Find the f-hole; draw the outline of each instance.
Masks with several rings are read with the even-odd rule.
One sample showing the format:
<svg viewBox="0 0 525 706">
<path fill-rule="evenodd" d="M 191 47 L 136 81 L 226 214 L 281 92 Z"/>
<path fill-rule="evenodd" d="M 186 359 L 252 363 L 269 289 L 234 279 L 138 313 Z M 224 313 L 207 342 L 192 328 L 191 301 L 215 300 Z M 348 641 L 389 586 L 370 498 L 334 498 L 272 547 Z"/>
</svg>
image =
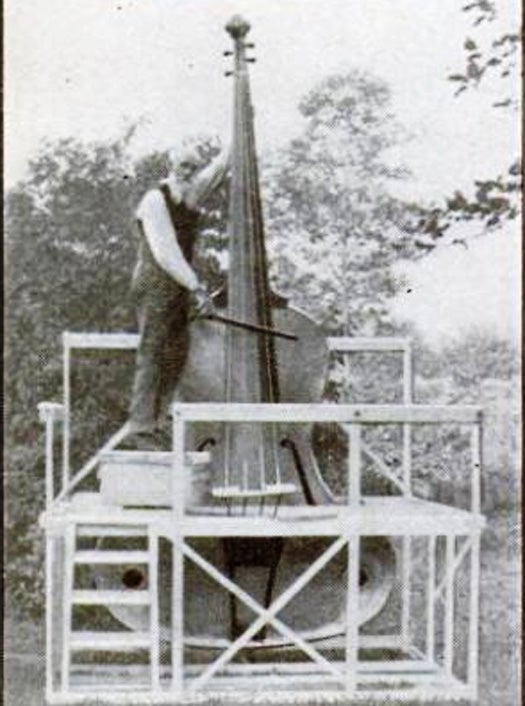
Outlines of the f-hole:
<svg viewBox="0 0 525 706">
<path fill-rule="evenodd" d="M 197 451 L 200 452 L 204 451 L 209 447 L 213 447 L 217 445 L 216 439 L 213 437 L 207 437 L 201 442 L 197 445 Z"/>
<path fill-rule="evenodd" d="M 367 584 L 369 580 L 369 576 L 368 571 L 364 568 L 360 568 L 359 573 L 359 587 L 361 588 L 365 586 Z"/>
</svg>

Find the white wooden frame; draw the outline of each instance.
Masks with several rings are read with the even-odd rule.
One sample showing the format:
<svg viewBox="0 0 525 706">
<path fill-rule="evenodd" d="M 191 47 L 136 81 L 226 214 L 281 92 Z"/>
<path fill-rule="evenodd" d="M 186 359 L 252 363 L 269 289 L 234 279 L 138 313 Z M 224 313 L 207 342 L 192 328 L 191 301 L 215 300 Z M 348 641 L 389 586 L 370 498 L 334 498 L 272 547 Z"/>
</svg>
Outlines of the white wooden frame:
<svg viewBox="0 0 525 706">
<path fill-rule="evenodd" d="M 44 402 L 39 404 L 39 412 L 41 420 L 46 422 L 46 467 L 50 469 L 49 477 L 53 470 L 53 432 L 55 423 L 62 422 L 62 479 L 58 500 L 65 499 L 80 482 L 96 468 L 101 455 L 115 448 L 128 432 L 125 426 L 117 431 L 75 476 L 71 479 L 70 458 L 71 430 L 71 378 L 72 356 L 74 350 L 120 350 L 135 351 L 138 345 L 140 334 L 123 332 L 117 333 L 66 332 L 62 334 L 63 350 L 63 403 Z M 350 354 L 356 352 L 401 353 L 403 357 L 403 404 L 410 404 L 413 400 L 413 370 L 411 344 L 410 339 L 391 337 L 376 338 L 370 337 L 327 337 L 327 344 L 330 351 Z M 403 467 L 404 471 L 402 491 L 406 494 L 410 494 L 410 427 L 406 424 L 403 428 Z M 380 459 L 374 459 L 380 470 L 389 478 L 389 472 L 385 465 L 381 465 Z M 54 493 L 47 493 L 48 503 L 54 498 Z"/>
<path fill-rule="evenodd" d="M 62 668 L 62 689 L 56 689 L 52 676 L 53 660 L 52 579 L 55 539 L 67 536 L 71 522 L 101 522 L 101 508 L 76 507 L 67 501 L 74 487 L 96 467 L 101 454 L 115 447 L 128 430 L 120 429 L 72 479 L 69 466 L 71 396 L 70 384 L 71 352 L 77 348 L 134 350 L 138 341 L 137 334 L 64 334 L 64 404 L 42 403 L 39 407 L 40 418 L 46 424 L 46 512 L 41 520 L 47 534 L 46 579 L 47 673 L 46 692 L 48 703 L 76 703 L 94 695 L 111 703 L 168 703 L 190 691 L 251 687 L 263 666 L 228 663 L 262 625 L 271 624 L 311 658 L 310 664 L 267 665 L 278 689 L 294 688 L 293 699 L 300 697 L 300 684 L 309 684 L 305 697 L 312 698 L 316 689 L 329 689 L 333 698 L 379 699 L 476 698 L 478 649 L 479 537 L 484 522 L 480 515 L 481 411 L 475 407 L 413 405 L 412 363 L 410 345 L 406 339 L 328 339 L 329 350 L 350 353 L 354 351 L 401 352 L 403 354 L 403 405 L 179 404 L 173 406 L 173 511 L 131 511 L 105 507 L 103 522 L 120 526 L 145 521 L 154 544 L 163 535 L 173 544 L 172 647 L 171 679 L 166 680 L 159 663 L 158 644 L 152 647 L 151 689 L 135 696 L 129 691 L 105 691 L 102 682 L 94 689 L 76 690 L 69 682 L 69 664 Z M 263 422 L 337 422 L 347 429 L 350 436 L 348 504 L 331 520 L 279 524 L 279 520 L 264 519 L 258 531 L 267 536 L 325 535 L 335 538 L 327 550 L 268 609 L 261 606 L 202 557 L 184 539 L 189 536 L 210 536 L 218 525 L 211 518 L 186 516 L 184 505 L 183 476 L 177 469 L 184 467 L 184 426 L 194 421 Z M 427 642 L 424 654 L 412 649 L 417 660 L 364 662 L 358 659 L 359 627 L 355 614 L 358 594 L 359 538 L 370 533 L 370 512 L 367 517 L 360 486 L 361 455 L 368 452 L 361 442 L 362 425 L 389 423 L 403 425 L 403 469 L 402 496 L 407 503 L 411 501 L 410 426 L 420 423 L 472 425 L 471 512 L 447 510 L 425 526 L 416 522 L 391 528 L 402 537 L 403 550 L 401 571 L 405 588 L 411 579 L 410 546 L 412 536 L 428 536 L 428 598 L 425 618 Z M 246 604 L 258 615 L 252 626 L 200 674 L 193 666 L 183 664 L 183 556 L 193 561 Z M 344 662 L 329 662 L 321 653 L 279 620 L 277 613 L 335 553 L 348 546 L 347 619 Z M 455 613 L 453 590 L 457 569 L 470 560 L 470 591 L 468 641 L 468 675 L 464 683 L 453 672 L 453 636 Z M 53 463 L 53 431 L 56 423 L 63 423 L 62 487 L 56 496 Z M 436 602 L 444 601 L 445 654 L 442 665 L 435 661 Z M 409 647 L 409 589 L 403 588 L 401 646 Z M 254 529 L 238 518 L 221 532 L 225 536 L 258 536 Z M 435 554 L 437 536 L 446 536 L 446 566 L 442 577 L 438 575 Z M 400 688 L 399 683 L 411 677 L 412 688 Z M 377 534 L 388 534 L 387 523 L 377 527 Z M 386 690 L 372 688 L 377 680 L 389 686 Z M 455 553 L 457 538 L 464 537 L 463 546 Z M 284 703 L 284 692 L 279 692 L 278 703 Z M 68 640 L 65 629 L 61 641 Z M 158 616 L 152 615 L 152 626 Z"/>
<path fill-rule="evenodd" d="M 402 355 L 402 400 L 404 405 L 411 405 L 414 401 L 414 375 L 411 339 L 395 337 L 334 337 L 326 339 L 330 351 L 347 354 L 368 352 L 372 353 L 396 353 Z M 362 450 L 372 462 L 380 473 L 402 492 L 403 497 L 408 497 L 412 496 L 411 471 L 412 453 L 411 424 L 405 423 L 402 428 L 403 439 L 402 454 L 402 466 L 403 472 L 401 480 L 397 478 L 379 456 L 372 451 L 366 444 L 362 443 Z M 411 541 L 410 537 L 402 537 L 402 543 L 400 560 L 401 576 L 401 615 L 400 636 L 401 644 L 407 650 L 410 642 L 409 628 L 410 610 Z"/>
<path fill-rule="evenodd" d="M 183 665 L 182 659 L 184 590 L 173 590 L 173 610 L 180 618 L 173 621 L 172 645 L 180 647 L 173 650 L 171 674 L 162 676 L 157 653 L 152 651 L 152 687 L 140 690 L 142 703 L 184 699 L 191 694 L 212 690 L 216 696 L 229 683 L 240 689 L 251 688 L 265 678 L 256 676 L 264 668 L 260 664 L 251 675 L 240 665 L 228 665 L 229 660 L 263 624 L 269 623 L 288 637 L 314 661 L 309 666 L 304 663 L 292 667 L 275 663 L 268 665 L 268 672 L 273 679 L 283 669 L 275 688 L 288 689 L 291 684 L 312 684 L 313 689 L 327 689 L 332 698 L 344 692 L 353 698 L 384 699 L 384 692 L 374 690 L 374 682 L 390 685 L 387 694 L 398 700 L 422 698 L 475 698 L 477 686 L 479 558 L 480 526 L 473 521 L 469 533 L 466 525 L 440 529 L 420 527 L 420 533 L 413 535 L 414 527 L 405 527 L 406 536 L 427 536 L 430 549 L 428 559 L 434 567 L 428 578 L 428 603 L 426 615 L 427 649 L 418 659 L 363 661 L 358 659 L 357 648 L 361 646 L 357 620 L 353 619 L 358 592 L 359 538 L 362 534 L 356 522 L 338 524 L 337 531 L 326 526 L 325 531 L 334 538 L 326 551 L 268 608 L 263 608 L 199 554 L 185 540 L 186 536 L 204 536 L 204 528 L 194 530 L 193 517 L 177 528 L 171 512 L 110 510 L 105 518 L 93 508 L 80 511 L 70 508 L 48 522 L 48 540 L 71 535 L 73 526 L 87 526 L 86 534 L 92 536 L 91 526 L 99 526 L 100 533 L 121 535 L 124 527 L 131 532 L 137 524 L 145 526 L 139 533 L 153 537 L 164 536 L 172 541 L 177 561 L 175 586 L 182 586 L 179 576 L 182 555 L 196 563 L 222 586 L 248 605 L 259 616 L 244 635 L 226 648 L 226 652 L 205 669 Z M 350 544 L 348 590 L 348 627 L 346 635 L 346 661 L 328 662 L 316 648 L 304 644 L 300 637 L 278 619 L 278 611 L 338 552 Z M 453 627 L 455 619 L 453 589 L 459 567 L 470 562 L 470 597 L 468 631 L 468 668 L 466 680 L 462 683 L 451 669 L 454 656 Z M 128 703 L 130 684 L 121 684 L 124 690 L 110 691 L 102 679 L 90 689 L 80 688 L 68 680 L 69 664 L 64 656 L 58 688 L 48 676 L 48 702 L 67 703 L 95 696 L 111 703 Z M 438 661 L 434 652 L 439 626 L 435 618 L 434 605 L 443 600 L 445 608 L 441 628 L 445 634 L 443 661 Z M 437 571 L 435 549 L 437 536 L 446 538 L 448 558 Z M 252 536 L 266 536 L 271 525 L 278 534 L 279 521 L 269 519 Z M 242 517 L 232 519 L 221 534 L 230 536 L 240 531 L 234 526 L 246 522 Z M 288 521 L 280 524 L 282 534 L 293 535 L 293 528 Z M 461 537 L 464 544 L 454 553 L 449 550 Z M 399 689 L 399 681 L 411 683 L 411 688 Z M 303 528 L 303 533 L 317 535 L 317 529 Z M 73 565 L 66 551 L 64 569 Z M 63 625 L 63 644 L 67 646 L 68 632 Z M 51 600 L 53 588 L 48 580 L 48 599 Z M 48 611 L 48 628 L 52 630 L 53 624 Z M 210 518 L 202 517 L 200 524 L 210 523 Z M 214 679 L 219 668 L 226 673 Z M 47 649 L 52 650 L 53 642 L 50 638 Z M 382 529 L 378 520 L 377 534 Z M 158 627 L 155 633 L 158 646 Z"/>
<path fill-rule="evenodd" d="M 418 423 L 434 424 L 451 423 L 474 425 L 471 439 L 472 463 L 471 467 L 472 481 L 471 517 L 479 517 L 479 505 L 481 410 L 472 406 L 455 407 L 418 405 L 309 405 L 287 404 L 274 405 L 218 404 L 175 404 L 172 409 L 174 449 L 173 464 L 174 476 L 172 505 L 176 524 L 181 528 L 185 521 L 184 497 L 181 474 L 176 471 L 183 467 L 184 453 L 185 425 L 195 421 L 210 421 L 254 423 L 277 422 L 285 423 L 323 421 L 338 422 L 348 429 L 350 437 L 350 450 L 347 506 L 349 515 L 359 510 L 363 500 L 360 488 L 361 460 L 360 429 L 364 424 L 393 423 L 407 425 Z M 429 655 L 434 652 L 434 605 L 445 587 L 445 654 L 441 677 L 445 678 L 447 696 L 459 693 L 458 698 L 474 698 L 476 686 L 471 665 L 477 660 L 477 634 L 472 626 L 469 631 L 469 676 L 466 684 L 461 684 L 453 674 L 453 640 L 454 618 L 453 586 L 457 569 L 470 550 L 473 562 L 479 551 L 479 528 L 473 525 L 471 535 L 456 557 L 453 551 L 453 542 L 457 535 L 445 526 L 447 547 L 445 579 L 436 588 L 433 576 L 430 591 L 427 635 Z M 363 692 L 357 690 L 361 683 L 357 653 L 358 641 L 358 622 L 351 610 L 357 603 L 358 590 L 359 540 L 361 533 L 349 530 L 350 525 L 346 525 L 346 530 L 338 538 L 350 546 L 347 595 L 346 656 L 343 675 L 346 694 L 359 698 Z M 239 643 L 234 645 L 194 682 L 193 688 L 205 685 L 219 667 L 223 667 L 244 643 L 241 637 Z M 243 600 L 243 593 L 215 569 L 215 576 L 223 586 Z M 477 597 L 479 590 L 479 576 L 472 566 L 471 573 L 471 591 Z M 477 599 L 471 599 L 469 625 L 473 626 L 477 619 Z M 175 678 L 179 690 L 183 684 L 183 666 L 179 661 L 172 668 L 180 673 Z M 408 640 L 408 615 L 403 613 L 402 641 Z M 403 569 L 407 583 L 410 579 L 410 564 L 408 559 Z M 172 641 L 182 644 L 183 635 L 179 632 L 173 634 Z M 411 533 L 403 533 L 403 540 L 410 547 Z M 262 626 L 257 620 L 252 626 L 253 634 Z M 252 609 L 264 616 L 264 610 L 251 605 Z M 183 530 L 177 533 L 178 542 L 183 542 Z M 183 599 L 181 595 L 175 595 L 174 604 Z M 388 672 L 388 664 L 381 663 L 380 667 Z M 279 535 L 278 529 L 268 534 Z M 430 696 L 432 689 L 426 691 L 422 691 Z M 204 562 L 201 567 L 209 571 Z M 249 628 L 247 640 L 252 632 Z"/>
</svg>

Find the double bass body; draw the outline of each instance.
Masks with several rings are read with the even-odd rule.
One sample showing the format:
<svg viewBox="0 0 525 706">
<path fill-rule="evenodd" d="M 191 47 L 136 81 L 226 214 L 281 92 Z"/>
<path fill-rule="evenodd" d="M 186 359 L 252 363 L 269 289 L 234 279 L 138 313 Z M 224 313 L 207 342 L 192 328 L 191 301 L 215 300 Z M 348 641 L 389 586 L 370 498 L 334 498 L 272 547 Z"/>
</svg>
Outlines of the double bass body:
<svg viewBox="0 0 525 706">
<path fill-rule="evenodd" d="M 187 362 L 177 388 L 178 400 L 193 402 L 279 403 L 320 401 L 326 377 L 328 353 L 324 334 L 314 322 L 272 293 L 269 285 L 246 54 L 249 25 L 236 15 L 226 27 L 234 42 L 234 119 L 229 216 L 229 259 L 227 309 L 223 314 L 232 319 L 294 334 L 296 341 L 232 327 L 219 321 L 197 320 L 190 325 L 191 341 Z M 204 489 L 195 504 L 217 513 L 272 511 L 274 504 L 334 506 L 337 501 L 319 470 L 310 439 L 310 429 L 303 424 L 286 429 L 276 425 L 215 425 L 194 425 L 186 448 L 209 448 L 212 458 Z M 330 539 L 312 537 L 247 539 L 236 537 L 223 540 L 211 538 L 191 541 L 198 551 L 266 607 L 320 554 Z M 235 638 L 253 619 L 234 598 L 188 561 L 185 571 L 185 632 L 189 646 L 214 649 Z M 330 638 L 344 631 L 346 553 L 341 551 L 280 614 L 281 619 L 307 639 Z M 385 538 L 364 538 L 361 547 L 361 588 L 359 602 L 360 623 L 366 622 L 382 609 L 394 583 L 395 557 L 391 542 Z M 161 552 L 160 571 L 161 594 L 160 617 L 169 640 L 171 553 L 168 546 Z M 139 609 L 115 609 L 115 616 L 134 629 L 144 629 L 148 615 Z M 283 646 L 283 640 L 270 630 L 261 632 L 249 643 L 251 648 Z M 98 578 L 108 589 L 118 579 L 113 573 Z"/>
<path fill-rule="evenodd" d="M 213 321 L 197 321 L 192 324 L 190 354 L 177 390 L 181 399 L 196 402 L 320 402 L 327 374 L 328 351 L 324 334 L 313 321 L 274 294 L 270 289 L 266 256 L 248 72 L 245 38 L 250 26 L 236 15 L 226 27 L 234 42 L 234 114 L 229 220 L 228 318 L 295 335 L 296 341 L 235 328 Z M 270 511 L 276 503 L 333 506 L 338 502 L 320 473 L 312 447 L 309 426 L 248 425 L 238 424 L 194 427 L 193 448 L 210 447 L 212 458 L 208 486 L 199 502 L 218 513 Z M 319 555 L 328 540 L 321 538 L 273 538 L 203 541 L 198 549 L 266 607 Z M 346 558 L 343 551 L 282 613 L 282 618 L 307 637 L 329 636 L 342 631 Z M 388 539 L 378 538 L 362 541 L 360 614 L 362 623 L 372 617 L 386 601 L 394 579 L 394 552 Z M 205 605 L 216 603 L 217 624 L 187 625 L 190 633 L 233 639 L 251 620 L 232 596 L 218 598 L 219 589 L 210 591 Z M 261 644 L 278 644 L 278 637 L 264 632 L 258 637 Z M 202 597 L 204 588 L 194 585 Z"/>
</svg>

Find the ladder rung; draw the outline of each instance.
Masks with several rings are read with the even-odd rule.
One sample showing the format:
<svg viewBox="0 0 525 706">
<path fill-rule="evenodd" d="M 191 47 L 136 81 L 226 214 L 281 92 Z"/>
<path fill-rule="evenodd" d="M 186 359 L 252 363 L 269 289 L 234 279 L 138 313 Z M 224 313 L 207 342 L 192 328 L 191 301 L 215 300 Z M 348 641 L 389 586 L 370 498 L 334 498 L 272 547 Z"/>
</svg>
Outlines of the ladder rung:
<svg viewBox="0 0 525 706">
<path fill-rule="evenodd" d="M 148 552 L 135 550 L 78 550 L 75 555 L 74 561 L 78 564 L 145 564 L 149 562 L 149 557 Z"/>
<path fill-rule="evenodd" d="M 104 699 L 104 703 L 114 703 L 118 704 L 127 703 L 126 699 L 121 697 L 122 693 L 142 691 L 151 691 L 151 681 L 143 681 L 120 683 L 105 683 L 102 687 L 100 683 L 91 683 L 76 677 L 76 673 L 72 671 L 73 688 L 79 691 L 86 692 L 96 698 L 96 704 L 102 703 L 98 697 L 101 691 L 108 694 L 108 700 Z M 80 702 L 82 703 L 93 700 L 89 695 Z M 148 703 L 147 696 L 139 703 Z M 136 699 L 129 699 L 129 703 L 136 703 Z M 165 701 L 160 701 L 160 703 L 172 703 L 167 700 Z M 114 694 L 118 698 L 111 699 Z M 155 701 L 149 701 L 149 703 L 155 703 Z"/>
<path fill-rule="evenodd" d="M 79 525 L 77 529 L 77 537 L 142 537 L 147 536 L 147 530 L 146 526 L 142 527 L 121 525 L 85 524 L 87 525 Z"/>
<path fill-rule="evenodd" d="M 72 591 L 72 601 L 74 604 L 97 605 L 146 605 L 150 603 L 151 596 L 149 590 L 124 590 L 120 591 L 114 590 L 77 590 Z"/>
<path fill-rule="evenodd" d="M 138 648 L 149 649 L 151 645 L 151 638 L 147 632 L 118 632 L 82 631 L 82 632 L 72 632 L 70 645 L 72 650 L 117 651 L 131 651 Z"/>
</svg>

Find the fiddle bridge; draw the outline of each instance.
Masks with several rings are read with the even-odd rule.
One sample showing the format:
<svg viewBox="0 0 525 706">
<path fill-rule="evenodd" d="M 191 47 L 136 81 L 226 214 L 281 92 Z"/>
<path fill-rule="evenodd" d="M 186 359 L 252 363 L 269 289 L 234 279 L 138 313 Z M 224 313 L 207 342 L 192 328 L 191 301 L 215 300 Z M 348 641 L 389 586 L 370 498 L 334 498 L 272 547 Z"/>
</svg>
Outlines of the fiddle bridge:
<svg viewBox="0 0 525 706">
<path fill-rule="evenodd" d="M 236 507 L 241 507 L 244 514 L 251 507 L 258 506 L 259 512 L 263 512 L 265 506 L 273 506 L 276 513 L 283 498 L 295 495 L 298 489 L 294 482 L 283 482 L 283 468 L 285 460 L 282 456 L 282 445 L 278 444 L 276 424 L 262 429 L 260 424 L 254 430 L 253 425 L 241 424 L 226 427 L 223 482 L 220 486 L 212 488 L 212 497 L 220 501 L 225 502 L 229 511 Z"/>
<path fill-rule="evenodd" d="M 241 501 L 245 510 L 248 502 L 255 500 L 260 502 L 261 511 L 266 500 L 277 501 L 275 507 L 277 509 L 283 497 L 295 495 L 297 491 L 297 486 L 292 483 L 284 483 L 269 483 L 254 489 L 245 489 L 237 485 L 232 485 L 217 487 L 212 490 L 212 496 L 229 504 Z"/>
</svg>

